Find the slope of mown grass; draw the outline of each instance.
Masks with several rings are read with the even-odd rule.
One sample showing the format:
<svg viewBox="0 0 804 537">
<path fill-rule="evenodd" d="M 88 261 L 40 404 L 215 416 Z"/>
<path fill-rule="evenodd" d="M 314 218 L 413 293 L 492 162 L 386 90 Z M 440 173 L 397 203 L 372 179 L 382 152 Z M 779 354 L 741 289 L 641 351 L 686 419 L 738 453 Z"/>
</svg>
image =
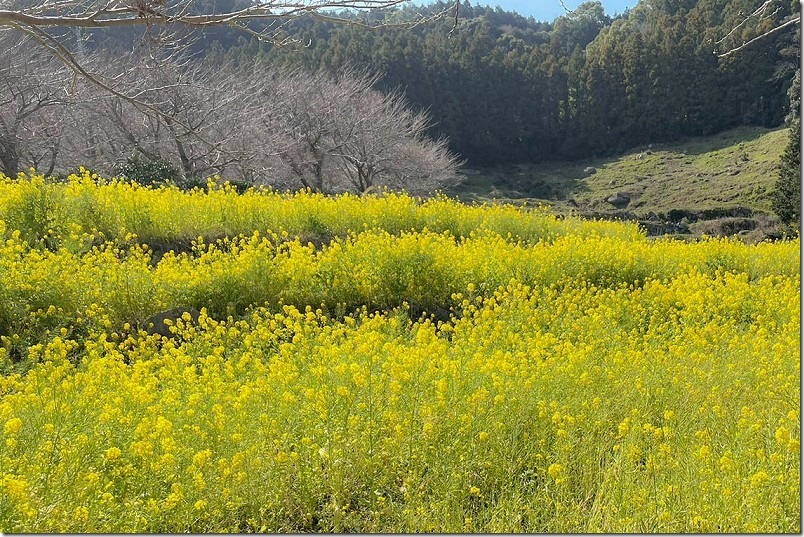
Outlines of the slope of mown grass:
<svg viewBox="0 0 804 537">
<path fill-rule="evenodd" d="M 649 241 L 632 225 L 564 220 L 510 207 L 472 207 L 442 198 L 426 202 L 393 195 L 364 198 L 234 192 L 225 188 L 186 193 L 78 178 L 65 186 L 24 179 L 3 182 L 0 265 L 0 531 L 5 532 L 619 532 L 800 532 L 800 239 L 747 245 L 735 240 Z M 142 325 L 149 315 L 173 307 L 202 310 L 175 321 L 173 337 L 147 334 Z M 153 256 L 138 233 L 158 241 L 200 235 L 183 251 Z M 338 232 L 316 246 L 299 237 L 322 223 Z M 85 195 L 87 211 L 48 196 Z M 412 313 L 416 311 L 450 310 L 437 321 Z M 39 211 L 42 198 L 59 212 Z M 177 220 L 163 221 L 159 207 Z"/>
<path fill-rule="evenodd" d="M 770 193 L 774 187 L 777 175 L 776 168 L 788 137 L 788 129 L 770 130 L 758 127 L 741 127 L 707 137 L 695 138 L 679 143 L 657 144 L 649 148 L 634 149 L 619 157 L 584 160 L 570 163 L 547 163 L 536 166 L 516 166 L 504 170 L 488 171 L 468 178 L 468 182 L 459 194 L 462 199 L 527 199 L 534 203 L 545 201 L 561 211 L 576 211 L 614 212 L 616 208 L 604 201 L 613 193 L 622 192 L 631 196 L 631 202 L 625 209 L 641 217 L 649 213 L 666 214 L 673 209 L 685 211 L 725 210 L 743 207 L 770 214 Z M 586 178 L 583 170 L 590 165 L 598 172 Z M 572 198 L 580 208 L 570 207 L 565 201 Z"/>
<path fill-rule="evenodd" d="M 726 209 L 742 207 L 770 213 L 770 194 L 776 182 L 776 168 L 788 137 L 787 129 L 769 131 L 764 129 L 744 127 L 704 139 L 695 139 L 683 144 L 669 144 L 654 148 L 649 155 L 644 151 L 631 153 L 610 164 L 601 165 L 598 172 L 584 181 L 584 186 L 577 191 L 576 200 L 580 203 L 588 203 L 592 207 L 602 207 L 608 192 L 618 191 L 630 194 L 632 198 L 629 209 L 645 215 L 649 212 L 666 213 L 673 209 L 698 212 L 709 209 Z"/>
</svg>

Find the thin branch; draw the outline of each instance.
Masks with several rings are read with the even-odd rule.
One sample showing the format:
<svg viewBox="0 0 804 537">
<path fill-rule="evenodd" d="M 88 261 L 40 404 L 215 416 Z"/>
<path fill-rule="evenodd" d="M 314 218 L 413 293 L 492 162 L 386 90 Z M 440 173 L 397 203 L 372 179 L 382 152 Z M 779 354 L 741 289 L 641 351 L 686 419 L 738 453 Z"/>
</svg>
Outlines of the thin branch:
<svg viewBox="0 0 804 537">
<path fill-rule="evenodd" d="M 730 50 L 724 53 L 718 53 L 717 56 L 722 58 L 741 50 L 749 45 L 774 33 L 786 27 L 800 22 L 800 15 L 759 35 L 737 47 Z"/>
<path fill-rule="evenodd" d="M 456 29 L 458 25 L 459 16 L 460 0 L 456 0 L 455 6 L 455 10 L 454 21 L 453 26 L 448 35 L 448 38 L 451 38 Z"/>
<path fill-rule="evenodd" d="M 394 26 L 408 28 L 439 19 L 452 9 L 452 6 L 438 13 L 406 23 L 369 25 L 353 19 L 323 13 L 321 9 L 363 10 L 395 7 L 411 0 L 368 0 L 356 2 L 327 2 L 317 5 L 293 4 L 286 2 L 256 5 L 236 11 L 214 14 L 188 15 L 183 12 L 173 15 L 159 12 L 146 5 L 136 5 L 109 9 L 108 4 L 100 9 L 79 15 L 41 15 L 24 11 L 0 10 L 0 26 L 13 26 L 24 25 L 30 27 L 116 28 L 121 26 L 180 25 L 192 27 L 201 27 L 221 25 L 231 25 L 236 22 L 240 23 L 253 20 L 287 20 L 308 14 L 327 21 L 370 27 L 383 27 Z M 460 0 L 456 0 L 456 10 Z"/>
<path fill-rule="evenodd" d="M 83 67 L 64 46 L 51 36 L 39 28 L 18 27 L 19 30 L 30 35 L 73 71 L 110 94 L 123 100 L 139 108 L 144 108 L 166 120 L 172 121 L 191 132 L 196 136 L 198 140 L 212 148 L 218 149 L 219 145 L 209 141 L 193 130 L 190 126 L 160 110 L 154 106 L 120 92 L 109 86 L 87 71 Z"/>
<path fill-rule="evenodd" d="M 730 36 L 747 23 L 751 18 L 760 14 L 766 10 L 769 7 L 773 0 L 767 0 L 750 15 L 746 17 L 726 35 L 714 44 L 719 45 L 722 43 Z"/>
</svg>

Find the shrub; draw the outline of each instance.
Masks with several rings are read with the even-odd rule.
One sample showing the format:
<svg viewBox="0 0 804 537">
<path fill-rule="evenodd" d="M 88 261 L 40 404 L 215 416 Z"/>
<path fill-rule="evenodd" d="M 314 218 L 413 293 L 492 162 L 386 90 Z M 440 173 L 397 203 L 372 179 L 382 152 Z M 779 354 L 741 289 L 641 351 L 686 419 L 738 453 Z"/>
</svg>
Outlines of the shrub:
<svg viewBox="0 0 804 537">
<path fill-rule="evenodd" d="M 144 185 L 167 182 L 177 183 L 180 176 L 178 169 L 169 162 L 160 158 L 153 160 L 135 154 L 127 158 L 126 163 L 118 167 L 116 173 L 131 181 Z"/>
</svg>

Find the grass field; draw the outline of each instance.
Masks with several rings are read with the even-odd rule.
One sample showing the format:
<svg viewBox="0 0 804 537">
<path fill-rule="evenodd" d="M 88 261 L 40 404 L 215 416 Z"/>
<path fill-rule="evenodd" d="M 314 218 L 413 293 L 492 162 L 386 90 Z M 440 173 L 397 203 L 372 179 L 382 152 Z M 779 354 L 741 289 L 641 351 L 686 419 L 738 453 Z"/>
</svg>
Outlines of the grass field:
<svg viewBox="0 0 804 537">
<path fill-rule="evenodd" d="M 545 211 L 502 205 L 472 207 L 444 197 L 425 201 L 402 195 L 334 197 L 210 188 L 187 193 L 171 188 L 150 189 L 84 176 L 55 185 L 28 175 L 0 182 L 0 532 L 800 532 L 800 239 L 747 245 L 731 238 L 696 241 L 648 240 L 636 224 L 558 218 Z M 148 320 L 172 310 L 169 336 L 153 333 Z"/>
<path fill-rule="evenodd" d="M 458 194 L 464 201 L 485 201 L 493 199 L 534 204 L 543 203 L 564 214 L 591 214 L 616 216 L 620 211 L 605 200 L 617 191 L 626 194 L 632 199 L 624 209 L 638 218 L 646 218 L 652 213 L 666 217 L 673 211 L 698 214 L 702 220 L 714 220 L 742 208 L 756 214 L 764 226 L 771 217 L 770 194 L 776 183 L 778 162 L 788 139 L 788 129 L 770 130 L 759 127 L 742 127 L 707 137 L 695 138 L 678 143 L 658 144 L 632 150 L 620 156 L 579 161 L 514 166 L 480 171 L 469 176 Z M 712 231 L 714 226 L 701 223 L 692 228 L 693 232 Z M 583 170 L 591 166 L 598 171 L 588 177 Z"/>
</svg>

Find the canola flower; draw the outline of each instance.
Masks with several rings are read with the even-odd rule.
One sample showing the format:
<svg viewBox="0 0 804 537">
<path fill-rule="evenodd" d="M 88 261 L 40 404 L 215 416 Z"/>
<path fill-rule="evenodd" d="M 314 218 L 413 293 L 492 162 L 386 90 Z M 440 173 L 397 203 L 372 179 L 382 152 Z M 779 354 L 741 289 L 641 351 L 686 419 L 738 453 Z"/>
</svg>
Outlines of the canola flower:
<svg viewBox="0 0 804 537">
<path fill-rule="evenodd" d="M 193 253 L 166 253 L 155 263 L 147 246 L 135 245 L 122 249 L 110 243 L 79 255 L 64 248 L 53 251 L 31 248 L 15 230 L 0 248 L 0 331 L 4 347 L 20 354 L 45 335 L 86 334 L 94 328 L 117 334 L 136 332 L 150 316 L 169 308 L 205 308 L 217 319 L 244 313 L 249 307 L 266 305 L 275 310 L 283 305 L 323 307 L 327 312 L 348 312 L 364 305 L 381 309 L 412 303 L 424 308 L 461 311 L 465 298 L 487 297 L 511 281 L 540 286 L 562 286 L 578 280 L 604 286 L 635 285 L 698 272 L 712 276 L 721 273 L 737 273 L 753 280 L 767 276 L 790 277 L 798 273 L 798 240 L 747 246 L 733 240 L 715 239 L 689 244 L 668 240 L 631 242 L 617 238 L 568 236 L 532 245 L 510 241 L 486 229 L 458 239 L 447 232 L 404 232 L 398 235 L 372 229 L 337 240 L 320 249 L 295 241 L 284 241 L 278 234 L 249 236 L 207 244 L 198 240 Z M 709 315 L 711 297 L 699 296 L 700 315 Z"/>
<path fill-rule="evenodd" d="M 0 387 L 2 487 L 0 525 L 4 531 L 465 531 L 797 531 L 799 522 L 799 326 L 797 279 L 768 276 L 753 281 L 742 275 L 693 273 L 664 282 L 650 281 L 639 289 L 598 287 L 585 281 L 559 289 L 509 284 L 486 298 L 466 302 L 462 316 L 451 323 L 411 322 L 402 316 L 363 312 L 337 320 L 319 310 L 284 307 L 280 313 L 258 308 L 243 320 L 217 321 L 205 315 L 177 341 L 139 335 L 115 343 L 101 333 L 86 341 L 80 357 L 70 359 L 70 344 L 55 337 L 38 351 L 47 358 L 26 374 L 5 376 Z"/>
<path fill-rule="evenodd" d="M 522 232 L 536 216 L 438 201 L 442 228 L 429 221 L 393 228 L 376 207 L 399 203 L 413 220 L 430 204 L 393 196 L 371 199 L 249 192 L 241 198 L 224 188 L 183 194 L 173 189 L 149 189 L 83 177 L 55 186 L 23 178 L 2 183 L 0 261 L 0 532 L 279 532 L 302 531 L 417 532 L 800 532 L 800 265 L 798 240 L 749 246 L 731 240 L 649 241 L 628 226 L 593 232 L 595 223 L 570 222 L 547 239 Z M 34 214 L 42 192 L 86 195 L 84 218 L 116 218 L 135 205 L 159 203 L 197 209 L 203 214 L 178 216 L 174 226 L 149 213 L 153 237 L 234 235 L 222 241 L 196 240 L 192 251 L 153 257 L 147 245 L 113 231 L 132 224 L 113 220 L 100 239 L 80 235 L 90 229 L 57 195 L 42 206 L 58 207 L 50 242 L 30 241 L 19 215 Z M 318 248 L 279 230 L 275 219 L 256 225 L 244 210 L 240 226 L 210 231 L 223 213 L 231 223 L 239 213 L 209 210 L 210 201 L 267 215 L 266 198 L 288 223 L 290 210 L 306 203 L 324 219 L 366 211 L 343 225 L 346 235 Z M 201 317 L 175 320 L 176 338 L 148 335 L 140 324 L 153 313 L 176 306 L 199 308 Z M 419 319 L 405 303 L 452 310 L 450 320 Z M 455 229 L 456 214 L 483 215 L 484 225 Z"/>
<path fill-rule="evenodd" d="M 97 177 L 82 169 L 80 173 L 69 175 L 63 183 L 52 182 L 33 171 L 10 178 L 0 174 L 0 218 L 32 245 L 61 246 L 80 252 L 106 241 L 126 241 L 132 235 L 149 244 L 188 243 L 201 235 L 208 240 L 251 234 L 254 230 L 284 232 L 292 237 L 324 239 L 370 229 L 382 229 L 391 233 L 428 229 L 438 233 L 446 231 L 457 237 L 466 236 L 475 229 L 487 228 L 505 237 L 534 243 L 571 234 L 581 236 L 615 236 L 630 240 L 644 240 L 637 225 L 602 221 L 562 220 L 540 207 L 523 209 L 504 204 L 469 206 L 442 195 L 425 200 L 391 192 L 363 197 L 350 194 L 331 196 L 305 191 L 283 193 L 265 189 L 251 189 L 240 195 L 231 185 L 210 179 L 206 188 L 183 192 L 172 186 L 147 187 L 121 180 Z"/>
</svg>

